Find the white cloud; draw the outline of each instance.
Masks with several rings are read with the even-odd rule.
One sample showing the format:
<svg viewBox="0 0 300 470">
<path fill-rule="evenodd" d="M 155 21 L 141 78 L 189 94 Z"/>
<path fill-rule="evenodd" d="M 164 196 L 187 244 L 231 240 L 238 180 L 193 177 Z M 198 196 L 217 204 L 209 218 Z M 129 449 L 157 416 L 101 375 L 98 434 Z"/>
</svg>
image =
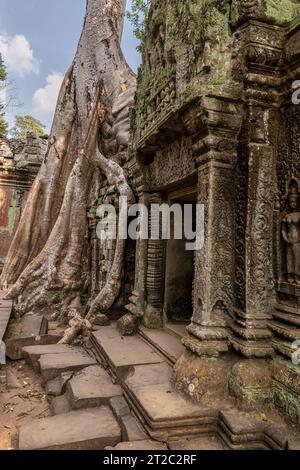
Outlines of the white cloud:
<svg viewBox="0 0 300 470">
<path fill-rule="evenodd" d="M 39 71 L 39 64 L 38 60 L 34 56 L 33 51 L 29 42 L 24 35 L 16 35 L 12 37 L 6 35 L 0 34 L 0 51 L 7 66 L 10 70 L 18 75 L 22 76 L 28 75 L 33 73 L 38 75 Z"/>
<path fill-rule="evenodd" d="M 43 115 L 48 115 L 55 111 L 56 104 L 60 88 L 64 77 L 61 73 L 54 72 L 47 76 L 45 87 L 39 89 L 34 93 L 33 100 L 33 107 L 34 111 Z"/>
</svg>

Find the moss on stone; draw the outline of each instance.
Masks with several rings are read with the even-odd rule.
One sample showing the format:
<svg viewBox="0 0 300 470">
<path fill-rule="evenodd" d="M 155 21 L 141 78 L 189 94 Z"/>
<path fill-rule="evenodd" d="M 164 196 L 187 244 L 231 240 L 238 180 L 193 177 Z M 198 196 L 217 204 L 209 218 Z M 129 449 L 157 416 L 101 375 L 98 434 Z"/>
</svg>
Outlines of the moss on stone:
<svg viewBox="0 0 300 470">
<path fill-rule="evenodd" d="M 266 12 L 267 16 L 273 19 L 278 24 L 284 24 L 290 22 L 296 18 L 300 13 L 300 5 L 295 4 L 290 0 L 267 0 Z"/>
<path fill-rule="evenodd" d="M 64 293 L 60 291 L 48 291 L 45 297 L 45 302 L 47 305 L 51 305 L 59 303 L 63 298 L 64 297 Z"/>
</svg>

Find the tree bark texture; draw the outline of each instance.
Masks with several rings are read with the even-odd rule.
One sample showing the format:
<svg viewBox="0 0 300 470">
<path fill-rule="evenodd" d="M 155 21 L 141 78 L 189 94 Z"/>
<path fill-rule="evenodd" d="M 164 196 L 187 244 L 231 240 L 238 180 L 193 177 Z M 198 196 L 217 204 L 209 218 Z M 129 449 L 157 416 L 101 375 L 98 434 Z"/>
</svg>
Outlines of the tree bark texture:
<svg viewBox="0 0 300 470">
<path fill-rule="evenodd" d="M 59 95 L 47 151 L 39 173 L 30 192 L 20 223 L 9 251 L 0 281 L 2 288 L 8 288 L 8 296 L 15 300 L 17 312 L 22 315 L 28 312 L 39 313 L 48 305 L 53 312 L 66 307 L 85 290 L 89 282 L 88 265 L 88 237 L 87 210 L 92 201 L 95 190 L 105 179 L 111 185 L 115 185 L 120 194 L 133 201 L 133 194 L 127 182 L 125 173 L 122 167 L 127 158 L 129 135 L 129 109 L 133 105 L 136 82 L 135 76 L 126 63 L 120 48 L 120 41 L 125 5 L 125 0 L 87 0 L 86 14 L 81 36 L 75 58 L 64 79 Z M 121 286 L 125 241 L 117 239 L 115 258 L 105 286 L 91 306 L 87 319 L 92 321 L 98 311 L 104 313 L 113 303 L 118 295 Z M 125 217 L 124 208 L 120 207 L 120 218 Z"/>
</svg>

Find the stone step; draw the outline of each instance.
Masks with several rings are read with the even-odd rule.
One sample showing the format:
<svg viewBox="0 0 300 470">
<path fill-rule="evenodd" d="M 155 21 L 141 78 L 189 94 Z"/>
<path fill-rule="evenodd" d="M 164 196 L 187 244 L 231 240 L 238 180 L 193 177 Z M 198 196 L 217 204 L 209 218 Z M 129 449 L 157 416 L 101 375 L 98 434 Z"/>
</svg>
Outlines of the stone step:
<svg viewBox="0 0 300 470">
<path fill-rule="evenodd" d="M 109 405 L 112 397 L 122 396 L 122 390 L 120 386 L 113 384 L 111 378 L 105 370 L 99 366 L 92 366 L 84 369 L 74 375 L 72 379 L 68 382 L 66 395 L 70 404 L 71 409 L 79 409 L 97 407 L 104 405 Z"/>
<path fill-rule="evenodd" d="M 23 357 L 23 348 L 31 346 L 49 345 L 53 344 L 57 344 L 61 338 L 61 336 L 44 334 L 46 335 L 36 337 L 32 336 L 25 336 L 21 335 L 16 337 L 10 338 L 6 341 L 6 353 L 9 358 L 14 361 L 21 360 Z"/>
<path fill-rule="evenodd" d="M 27 363 L 33 367 L 35 371 L 40 372 L 39 361 L 42 355 L 59 354 L 63 354 L 73 352 L 77 350 L 77 349 L 73 347 L 68 345 L 54 344 L 43 344 L 41 345 L 27 346 L 22 349 L 22 354 Z"/>
<path fill-rule="evenodd" d="M 163 358 L 159 355 L 139 337 L 133 336 L 122 337 L 114 326 L 107 326 L 92 334 L 92 343 L 99 354 L 109 366 L 113 374 L 120 379 L 126 377 L 133 369 L 134 365 L 139 365 L 159 363 L 164 362 Z"/>
<path fill-rule="evenodd" d="M 175 364 L 178 359 L 186 350 L 181 342 L 180 338 L 168 333 L 167 331 L 158 329 L 148 329 L 144 327 L 140 327 L 139 332 L 140 336 L 162 354 L 171 364 Z"/>
<path fill-rule="evenodd" d="M 58 354 L 46 354 L 41 356 L 39 360 L 40 370 L 42 378 L 45 383 L 59 376 L 62 372 L 73 371 L 75 372 L 83 369 L 86 367 L 97 364 L 95 359 L 92 358 L 85 353 L 79 350 L 72 351 Z"/>
<path fill-rule="evenodd" d="M 111 411 L 108 407 L 101 407 L 85 410 L 80 410 L 41 419 L 34 420 L 20 428 L 19 437 L 19 450 L 102 450 L 108 446 L 116 446 L 121 440 L 121 431 L 119 426 Z"/>
<path fill-rule="evenodd" d="M 260 417 L 258 413 L 252 412 L 245 412 L 235 409 L 230 409 L 225 411 L 221 411 L 219 417 L 219 427 L 218 432 L 230 449 L 246 449 L 263 450 L 270 449 L 279 450 L 286 449 L 288 444 L 286 436 L 286 430 L 277 426 L 269 420 L 266 421 Z"/>
<path fill-rule="evenodd" d="M 57 377 L 56 378 L 49 381 L 47 383 L 45 387 L 46 393 L 48 397 L 58 397 L 64 394 L 65 394 L 67 385 L 69 381 L 73 377 L 74 373 L 72 372 L 66 372 L 61 374 Z"/>
<path fill-rule="evenodd" d="M 172 373 L 172 369 L 167 363 L 161 364 L 153 364 L 141 366 L 135 366 L 134 371 L 123 383 L 123 387 L 126 397 L 139 420 L 143 423 L 143 426 L 148 434 L 154 439 L 162 440 L 166 441 L 170 438 L 189 437 L 203 433 L 211 433 L 215 431 L 217 422 L 218 410 L 214 408 L 210 409 L 206 407 L 202 407 L 185 398 L 174 390 L 171 384 Z"/>
</svg>

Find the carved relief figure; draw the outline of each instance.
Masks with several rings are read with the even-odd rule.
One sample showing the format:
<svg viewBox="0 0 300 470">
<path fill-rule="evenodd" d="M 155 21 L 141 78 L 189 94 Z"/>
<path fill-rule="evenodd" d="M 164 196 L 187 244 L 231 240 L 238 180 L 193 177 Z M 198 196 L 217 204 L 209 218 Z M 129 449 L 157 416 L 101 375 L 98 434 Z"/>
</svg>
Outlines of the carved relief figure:
<svg viewBox="0 0 300 470">
<path fill-rule="evenodd" d="M 286 258 L 287 279 L 289 283 L 295 283 L 300 285 L 300 197 L 299 188 L 297 182 L 294 180 L 290 183 L 287 204 L 287 212 L 284 217 L 282 223 L 282 236 L 285 242 Z"/>
</svg>

